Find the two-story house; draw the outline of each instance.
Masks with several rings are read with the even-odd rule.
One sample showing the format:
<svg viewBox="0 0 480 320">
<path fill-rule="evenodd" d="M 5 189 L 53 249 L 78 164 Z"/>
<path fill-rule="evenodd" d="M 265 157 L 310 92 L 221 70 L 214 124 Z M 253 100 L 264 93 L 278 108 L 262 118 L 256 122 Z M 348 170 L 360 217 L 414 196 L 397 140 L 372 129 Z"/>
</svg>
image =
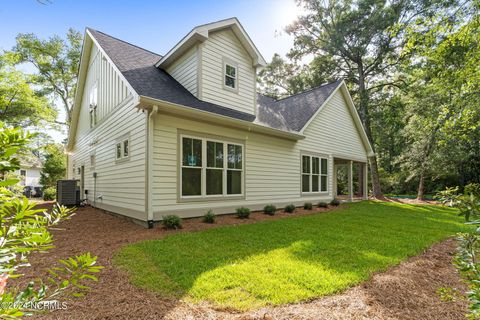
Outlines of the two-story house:
<svg viewBox="0 0 480 320">
<path fill-rule="evenodd" d="M 162 56 L 92 29 L 86 29 L 68 146 L 69 154 L 68 177 L 80 180 L 82 194 L 90 204 L 102 209 L 152 224 L 167 214 L 176 214 L 182 217 L 202 216 L 209 208 L 218 214 L 233 212 L 237 207 L 244 206 L 256 210 L 270 204 L 282 207 L 288 204 L 302 205 L 306 201 L 331 200 L 336 194 L 336 166 L 348 166 L 350 198 L 353 196 L 353 166 L 358 165 L 360 191 L 366 197 L 367 160 L 372 150 L 344 81 L 338 81 L 278 100 L 257 94 L 256 76 L 266 62 L 237 19 L 232 18 L 196 27 L 166 54 Z"/>
</svg>

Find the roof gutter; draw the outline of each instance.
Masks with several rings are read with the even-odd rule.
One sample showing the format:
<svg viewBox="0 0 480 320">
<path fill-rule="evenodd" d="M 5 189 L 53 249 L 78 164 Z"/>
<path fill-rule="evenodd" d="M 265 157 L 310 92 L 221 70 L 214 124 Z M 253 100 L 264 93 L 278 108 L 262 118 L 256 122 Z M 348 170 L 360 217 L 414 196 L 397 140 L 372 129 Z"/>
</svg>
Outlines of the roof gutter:
<svg viewBox="0 0 480 320">
<path fill-rule="evenodd" d="M 191 118 L 198 120 L 203 120 L 211 122 L 215 124 L 220 124 L 249 131 L 273 136 L 296 141 L 306 138 L 303 134 L 276 129 L 248 121 L 233 118 L 201 110 L 196 109 L 186 106 L 144 96 L 140 96 L 140 103 L 138 107 L 144 109 L 149 109 L 156 105 L 158 107 L 158 111 Z"/>
</svg>

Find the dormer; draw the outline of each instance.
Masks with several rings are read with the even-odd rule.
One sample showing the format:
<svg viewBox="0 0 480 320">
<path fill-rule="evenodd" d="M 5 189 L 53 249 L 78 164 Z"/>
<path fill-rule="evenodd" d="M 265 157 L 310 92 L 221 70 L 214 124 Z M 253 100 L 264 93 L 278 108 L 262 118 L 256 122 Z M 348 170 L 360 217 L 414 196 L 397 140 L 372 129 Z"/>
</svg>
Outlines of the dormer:
<svg viewBox="0 0 480 320">
<path fill-rule="evenodd" d="M 199 99 L 249 114 L 255 114 L 256 102 L 256 77 L 258 68 L 265 66 L 266 62 L 236 17 L 196 27 L 189 33 L 173 48 L 157 62 L 156 67 L 162 68 Z"/>
</svg>

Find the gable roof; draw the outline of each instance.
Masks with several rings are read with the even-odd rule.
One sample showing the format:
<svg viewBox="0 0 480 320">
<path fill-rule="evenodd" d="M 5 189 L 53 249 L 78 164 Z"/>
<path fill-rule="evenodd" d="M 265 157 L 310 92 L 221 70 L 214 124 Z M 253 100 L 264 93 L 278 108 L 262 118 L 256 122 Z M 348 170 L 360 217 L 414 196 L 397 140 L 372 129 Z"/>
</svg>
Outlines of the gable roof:
<svg viewBox="0 0 480 320">
<path fill-rule="evenodd" d="M 258 116 L 256 122 L 265 124 L 274 128 L 285 130 L 300 132 L 317 111 L 332 94 L 335 89 L 343 82 L 339 79 L 338 81 L 310 89 L 301 93 L 277 100 L 258 94 L 257 103 Z"/>
<path fill-rule="evenodd" d="M 213 32 L 227 28 L 231 28 L 243 46 L 247 51 L 253 60 L 253 66 L 265 66 L 266 62 L 265 60 L 250 38 L 237 18 L 234 17 L 202 25 L 195 27 L 183 38 L 164 56 L 159 59 L 155 66 L 165 68 L 185 52 L 193 45 L 198 42 L 202 42 L 208 39 L 211 32 Z"/>
<path fill-rule="evenodd" d="M 155 67 L 155 64 L 161 56 L 149 51 L 113 37 L 99 31 L 88 28 L 89 33 L 93 36 L 98 43 L 105 52 L 112 60 L 122 74 L 138 95 L 144 96 L 205 111 L 223 115 L 241 120 L 249 121 L 253 121 L 255 116 L 211 103 L 205 102 L 200 100 L 179 83 L 170 75 L 162 69 Z"/>
<path fill-rule="evenodd" d="M 187 109 L 192 109 L 252 124 L 263 130 L 272 130 L 281 133 L 289 134 L 297 138 L 303 136 L 303 131 L 326 103 L 336 90 L 342 88 L 359 133 L 370 154 L 372 149 L 347 89 L 345 83 L 341 80 L 314 88 L 306 91 L 283 99 L 277 100 L 259 94 L 257 100 L 257 116 L 200 100 L 179 83 L 164 70 L 155 66 L 156 63 L 162 56 L 91 28 L 87 28 L 83 46 L 78 79 L 78 84 L 70 129 L 67 150 L 71 149 L 76 131 L 85 77 L 88 70 L 88 61 L 92 45 L 96 44 L 104 53 L 127 83 L 140 103 L 140 98 L 145 98 L 178 106 Z M 227 19 L 219 22 L 223 23 L 232 19 Z"/>
</svg>

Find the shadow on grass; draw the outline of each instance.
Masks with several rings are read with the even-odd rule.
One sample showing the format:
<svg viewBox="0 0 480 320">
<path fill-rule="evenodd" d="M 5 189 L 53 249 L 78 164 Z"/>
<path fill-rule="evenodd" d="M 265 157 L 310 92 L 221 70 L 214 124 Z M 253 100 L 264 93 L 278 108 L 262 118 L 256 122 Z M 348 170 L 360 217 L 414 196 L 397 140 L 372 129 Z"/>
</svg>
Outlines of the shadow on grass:
<svg viewBox="0 0 480 320">
<path fill-rule="evenodd" d="M 134 284 L 169 297 L 181 297 L 195 301 L 207 300 L 220 307 L 244 310 L 265 306 L 296 302 L 338 292 L 367 279 L 375 272 L 382 271 L 410 256 L 418 254 L 432 244 L 466 228 L 454 210 L 435 206 L 412 205 L 378 202 L 362 202 L 353 204 L 343 210 L 323 214 L 278 220 L 248 225 L 222 227 L 195 233 L 178 234 L 159 240 L 146 241 L 127 246 L 116 255 L 114 263 L 128 270 Z"/>
</svg>

